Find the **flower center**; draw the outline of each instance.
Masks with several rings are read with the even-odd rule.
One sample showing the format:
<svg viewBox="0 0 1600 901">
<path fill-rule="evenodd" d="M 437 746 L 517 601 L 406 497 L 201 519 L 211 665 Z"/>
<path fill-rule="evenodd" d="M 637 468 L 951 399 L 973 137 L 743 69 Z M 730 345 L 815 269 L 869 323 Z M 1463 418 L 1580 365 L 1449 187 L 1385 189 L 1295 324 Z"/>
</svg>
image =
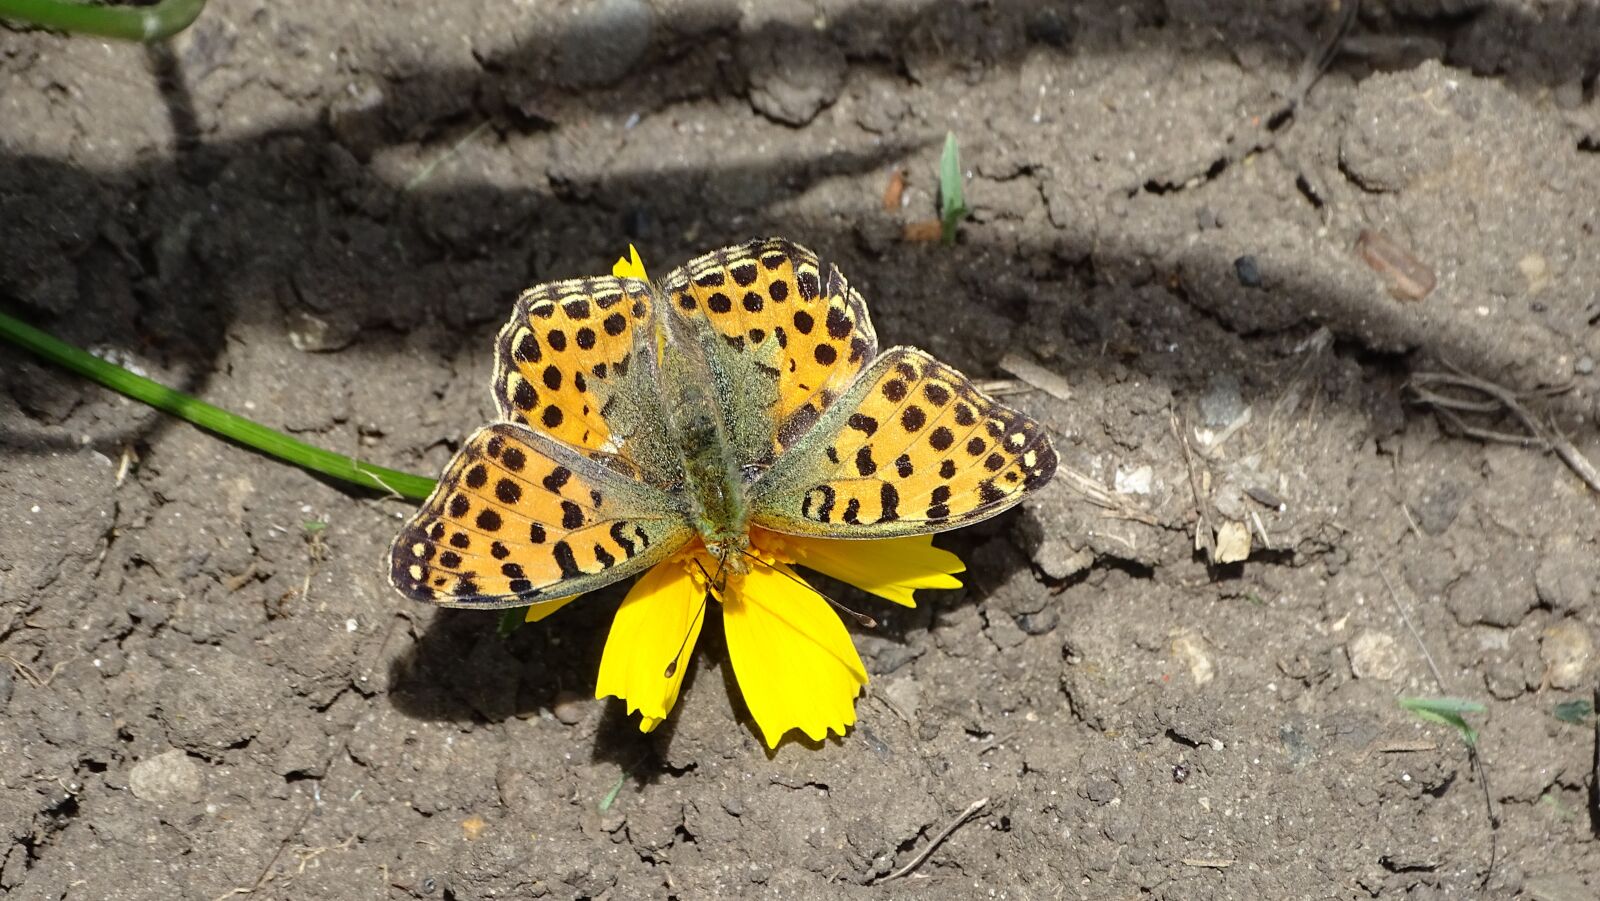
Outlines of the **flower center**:
<svg viewBox="0 0 1600 901">
<path fill-rule="evenodd" d="M 751 551 L 766 565 L 789 564 L 794 563 L 797 558 L 793 543 L 785 536 L 759 528 L 752 528 L 749 535 Z"/>
</svg>

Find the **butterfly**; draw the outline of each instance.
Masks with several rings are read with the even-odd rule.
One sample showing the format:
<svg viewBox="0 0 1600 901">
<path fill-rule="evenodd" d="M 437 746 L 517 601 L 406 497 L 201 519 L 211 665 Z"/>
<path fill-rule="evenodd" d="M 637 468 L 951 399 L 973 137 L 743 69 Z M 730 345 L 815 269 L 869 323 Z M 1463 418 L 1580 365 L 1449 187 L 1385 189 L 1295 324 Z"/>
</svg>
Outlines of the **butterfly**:
<svg viewBox="0 0 1600 901">
<path fill-rule="evenodd" d="M 744 572 L 753 556 L 751 536 L 762 531 L 800 537 L 866 539 L 924 535 L 971 524 L 1005 511 L 1053 476 L 1058 457 L 1042 424 L 984 394 L 966 376 L 912 346 L 880 351 L 864 300 L 833 264 L 824 268 L 814 253 L 782 238 L 767 237 L 703 254 L 655 283 L 613 275 L 540 284 L 522 294 L 496 340 L 493 391 L 500 420 L 476 431 L 450 461 L 434 492 L 404 526 L 388 554 L 391 583 L 408 597 L 448 607 L 488 609 L 530 605 L 588 592 L 642 572 L 688 548 L 702 548 L 714 562 L 717 581 Z"/>
</svg>

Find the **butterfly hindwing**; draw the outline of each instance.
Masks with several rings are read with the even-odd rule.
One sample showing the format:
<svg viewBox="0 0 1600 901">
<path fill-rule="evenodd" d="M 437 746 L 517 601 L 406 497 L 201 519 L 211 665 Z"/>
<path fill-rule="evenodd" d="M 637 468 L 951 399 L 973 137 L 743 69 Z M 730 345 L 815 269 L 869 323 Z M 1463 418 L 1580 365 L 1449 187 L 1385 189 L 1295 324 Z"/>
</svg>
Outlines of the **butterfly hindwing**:
<svg viewBox="0 0 1600 901">
<path fill-rule="evenodd" d="M 670 273 L 661 285 L 662 303 L 706 336 L 704 344 L 714 372 L 722 374 L 718 395 L 740 465 L 765 465 L 798 440 L 873 359 L 878 344 L 863 300 L 833 265 L 823 268 L 813 252 L 781 238 L 759 239 L 700 256 Z"/>
<path fill-rule="evenodd" d="M 434 492 L 404 527 L 389 551 L 390 574 L 393 585 L 410 597 L 452 607 L 494 608 L 517 606 L 590 591 L 646 570 L 678 550 L 694 535 L 680 501 L 666 493 L 606 467 L 518 424 L 499 423 L 476 431 L 450 463 Z"/>
<path fill-rule="evenodd" d="M 649 286 L 641 281 L 608 276 L 552 282 L 529 289 L 518 299 L 511 317 L 497 337 L 493 391 L 501 418 L 522 424 L 630 474 L 636 474 L 659 486 L 679 479 L 676 459 L 667 439 L 652 370 L 655 305 Z"/>
<path fill-rule="evenodd" d="M 1053 475 L 1058 458 L 1041 424 L 981 393 L 965 376 L 915 348 L 899 347 L 887 351 L 752 488 L 752 522 L 781 533 L 835 537 L 877 538 L 930 533 L 963 526 L 1002 512 L 1021 499 L 1024 489 L 1039 487 Z"/>
</svg>

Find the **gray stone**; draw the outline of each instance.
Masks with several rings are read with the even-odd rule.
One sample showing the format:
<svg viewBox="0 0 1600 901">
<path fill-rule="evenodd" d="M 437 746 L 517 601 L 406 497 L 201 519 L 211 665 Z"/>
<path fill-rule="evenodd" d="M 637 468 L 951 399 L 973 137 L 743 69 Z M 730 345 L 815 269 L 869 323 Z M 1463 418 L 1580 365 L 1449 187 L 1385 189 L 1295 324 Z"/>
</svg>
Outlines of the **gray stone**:
<svg viewBox="0 0 1600 901">
<path fill-rule="evenodd" d="M 129 773 L 128 784 L 134 796 L 142 800 L 157 803 L 178 803 L 199 801 L 203 795 L 204 771 L 185 751 L 173 749 L 141 761 L 133 766 Z"/>
<path fill-rule="evenodd" d="M 1543 553 L 1535 571 L 1535 587 L 1539 600 L 1554 610 L 1563 611 L 1578 611 L 1589 607 L 1595 593 L 1595 570 L 1593 550 L 1579 547 L 1577 540 L 1569 535 L 1555 540 Z"/>
<path fill-rule="evenodd" d="M 1095 558 L 1094 553 L 1088 548 L 1074 548 L 1065 538 L 1051 537 L 1045 539 L 1033 555 L 1033 561 L 1047 578 L 1058 581 L 1070 578 L 1086 570 L 1093 565 Z"/>
<path fill-rule="evenodd" d="M 846 73 L 846 60 L 843 51 L 816 30 L 773 24 L 764 30 L 744 37 L 739 49 L 739 58 L 748 75 L 750 102 L 756 111 L 781 123 L 798 126 L 808 123 L 824 108 L 836 101 L 843 87 Z"/>
<path fill-rule="evenodd" d="M 1447 481 L 1432 485 L 1412 507 L 1421 528 L 1425 533 L 1435 536 L 1442 535 L 1455 520 L 1469 494 L 1468 487 L 1458 482 Z"/>
<path fill-rule="evenodd" d="M 563 691 L 557 697 L 552 706 L 552 712 L 556 719 L 566 725 L 575 725 L 582 721 L 586 713 L 592 706 L 591 699 L 586 695 L 569 691 Z"/>
<path fill-rule="evenodd" d="M 1052 607 L 1048 607 L 1035 613 L 1028 613 L 1016 618 L 1017 625 L 1028 635 L 1041 635 L 1046 634 L 1055 629 L 1059 623 L 1059 613 Z"/>
<path fill-rule="evenodd" d="M 1114 780 L 1100 776 L 1089 780 L 1085 787 L 1085 795 L 1091 801 L 1100 805 L 1105 805 L 1116 799 L 1118 792 L 1118 785 Z"/>
<path fill-rule="evenodd" d="M 1245 410 L 1239 379 L 1233 373 L 1214 373 L 1209 380 L 1206 391 L 1199 400 L 1199 410 L 1203 424 L 1211 428 L 1222 428 L 1234 423 Z"/>
<path fill-rule="evenodd" d="M 1394 637 L 1384 632 L 1367 630 L 1354 637 L 1348 644 L 1346 649 L 1353 675 L 1357 678 L 1391 681 L 1401 674 L 1404 668 L 1404 658 Z"/>
</svg>

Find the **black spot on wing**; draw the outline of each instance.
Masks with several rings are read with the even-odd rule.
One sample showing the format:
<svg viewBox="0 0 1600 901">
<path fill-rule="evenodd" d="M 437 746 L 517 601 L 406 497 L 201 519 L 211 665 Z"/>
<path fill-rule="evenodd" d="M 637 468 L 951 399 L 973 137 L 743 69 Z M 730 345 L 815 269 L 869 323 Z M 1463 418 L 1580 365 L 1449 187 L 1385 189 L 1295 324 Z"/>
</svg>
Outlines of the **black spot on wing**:
<svg viewBox="0 0 1600 901">
<path fill-rule="evenodd" d="M 878 421 L 873 417 L 858 413 L 854 413 L 847 420 L 848 427 L 861 432 L 868 436 L 874 435 L 878 427 Z"/>
<path fill-rule="evenodd" d="M 859 524 L 860 501 L 856 498 L 850 498 L 847 502 L 845 509 L 841 517 L 844 522 L 852 524 Z"/>
<path fill-rule="evenodd" d="M 582 574 L 582 570 L 578 567 L 574 553 L 570 545 L 565 541 L 559 541 L 552 547 L 552 552 L 563 578 L 571 578 Z"/>
<path fill-rule="evenodd" d="M 837 493 L 831 486 L 819 485 L 808 491 L 802 503 L 802 516 L 820 522 L 826 523 L 831 521 L 832 512 L 836 502 Z"/>
<path fill-rule="evenodd" d="M 495 492 L 497 500 L 507 505 L 514 505 L 518 503 L 522 494 L 522 489 L 519 483 L 511 479 L 502 478 L 496 483 Z"/>
<path fill-rule="evenodd" d="M 877 471 L 877 465 L 872 456 L 870 444 L 858 448 L 855 460 L 855 465 L 858 472 L 863 477 L 871 475 Z"/>
<path fill-rule="evenodd" d="M 627 558 L 631 558 L 637 553 L 637 547 L 634 541 L 627 535 L 626 530 L 627 523 L 619 521 L 612 524 L 609 533 L 612 539 L 623 551 Z"/>
<path fill-rule="evenodd" d="M 563 513 L 561 526 L 569 531 L 579 528 L 584 524 L 585 519 L 582 508 L 577 504 L 569 500 L 563 500 L 560 505 Z"/>
<path fill-rule="evenodd" d="M 898 507 L 899 499 L 899 494 L 896 488 L 885 481 L 880 488 L 880 501 L 881 511 L 879 522 L 890 522 L 899 519 Z"/>
</svg>

